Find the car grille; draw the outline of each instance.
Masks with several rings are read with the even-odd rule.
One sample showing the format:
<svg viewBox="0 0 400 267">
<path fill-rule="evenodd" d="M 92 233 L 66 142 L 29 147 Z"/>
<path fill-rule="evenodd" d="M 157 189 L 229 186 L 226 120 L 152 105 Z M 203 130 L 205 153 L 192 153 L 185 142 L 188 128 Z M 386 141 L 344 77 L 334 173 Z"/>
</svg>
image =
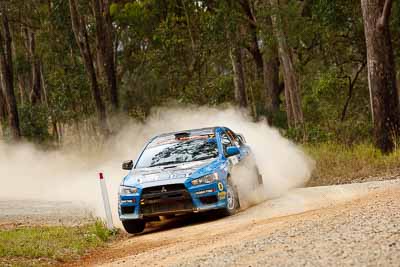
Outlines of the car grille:
<svg viewBox="0 0 400 267">
<path fill-rule="evenodd" d="M 213 204 L 217 202 L 218 202 L 218 200 L 217 196 L 207 196 L 205 197 L 201 197 L 199 198 L 202 203 L 202 204 L 206 205 Z"/>
<path fill-rule="evenodd" d="M 160 193 L 163 189 L 164 188 L 168 192 L 173 191 L 186 190 L 186 187 L 183 185 L 185 184 L 171 184 L 169 185 L 157 186 L 145 188 L 142 191 L 142 196 L 143 194 L 147 194 Z"/>
<path fill-rule="evenodd" d="M 133 214 L 135 209 L 135 207 L 133 206 L 122 206 L 121 209 L 121 213 L 124 214 Z"/>
<path fill-rule="evenodd" d="M 187 211 L 192 210 L 193 206 L 192 200 L 190 195 L 183 184 L 174 184 L 170 185 L 158 186 L 146 188 L 142 189 L 142 195 L 140 204 L 140 208 L 141 214 L 149 216 L 154 214 L 154 216 L 165 213 L 170 213 L 182 211 Z"/>
</svg>

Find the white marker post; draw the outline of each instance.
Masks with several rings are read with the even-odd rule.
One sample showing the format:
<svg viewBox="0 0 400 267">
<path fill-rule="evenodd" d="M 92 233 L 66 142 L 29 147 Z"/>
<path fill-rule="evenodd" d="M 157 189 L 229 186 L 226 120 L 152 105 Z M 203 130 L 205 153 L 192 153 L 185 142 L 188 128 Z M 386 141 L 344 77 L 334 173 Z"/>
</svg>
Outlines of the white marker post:
<svg viewBox="0 0 400 267">
<path fill-rule="evenodd" d="M 106 217 L 106 221 L 107 227 L 110 231 L 111 230 L 114 228 L 113 225 L 112 215 L 109 200 L 108 193 L 104 178 L 103 173 L 99 173 L 100 182 L 101 190 L 103 201 Z"/>
</svg>

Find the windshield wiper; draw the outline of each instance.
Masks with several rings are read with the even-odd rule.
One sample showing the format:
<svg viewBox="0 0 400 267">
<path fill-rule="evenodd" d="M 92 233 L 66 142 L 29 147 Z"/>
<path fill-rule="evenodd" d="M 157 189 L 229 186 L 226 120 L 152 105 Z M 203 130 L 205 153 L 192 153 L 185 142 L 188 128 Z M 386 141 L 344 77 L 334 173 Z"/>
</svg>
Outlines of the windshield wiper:
<svg viewBox="0 0 400 267">
<path fill-rule="evenodd" d="M 148 167 L 153 167 L 166 165 L 175 164 L 182 163 L 184 162 L 176 161 L 170 161 L 168 162 L 164 162 L 156 164 L 150 166 Z"/>
<path fill-rule="evenodd" d="M 195 159 L 188 161 L 172 161 L 162 162 L 157 164 L 151 165 L 148 167 L 153 167 L 167 165 L 174 164 L 187 163 L 197 161 L 205 160 L 213 158 L 217 158 L 214 156 L 206 156 L 208 157 L 203 157 Z"/>
<path fill-rule="evenodd" d="M 198 161 L 205 160 L 209 159 L 216 158 L 215 156 L 208 156 L 206 157 L 198 158 L 191 161 Z"/>
</svg>

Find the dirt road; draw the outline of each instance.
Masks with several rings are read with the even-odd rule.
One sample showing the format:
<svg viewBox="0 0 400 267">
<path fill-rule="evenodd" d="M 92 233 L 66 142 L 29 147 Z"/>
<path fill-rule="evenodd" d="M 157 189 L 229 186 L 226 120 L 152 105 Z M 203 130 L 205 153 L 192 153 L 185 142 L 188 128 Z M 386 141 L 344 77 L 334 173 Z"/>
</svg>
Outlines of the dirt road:
<svg viewBox="0 0 400 267">
<path fill-rule="evenodd" d="M 17 225 L 27 225 L 31 226 L 36 225 L 63 225 L 70 226 L 79 225 L 83 223 L 94 221 L 89 208 L 84 205 L 76 205 L 76 203 L 70 202 L 51 201 L 31 200 L 4 200 L 4 199 L 0 201 L 0 228 L 14 227 Z"/>
<path fill-rule="evenodd" d="M 231 217 L 216 219 L 212 216 L 186 217 L 179 218 L 156 225 L 141 235 L 133 236 L 106 249 L 92 254 L 75 265 L 127 266 L 351 266 L 400 266 L 400 180 L 389 181 L 324 187 L 297 189 L 280 198 L 265 202 Z"/>
</svg>

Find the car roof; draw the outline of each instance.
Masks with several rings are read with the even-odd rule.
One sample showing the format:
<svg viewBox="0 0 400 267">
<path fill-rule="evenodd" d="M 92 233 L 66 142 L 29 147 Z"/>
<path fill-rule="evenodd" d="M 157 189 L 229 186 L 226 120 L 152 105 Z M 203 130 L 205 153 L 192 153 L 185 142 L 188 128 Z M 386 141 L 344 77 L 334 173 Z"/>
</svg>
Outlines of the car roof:
<svg viewBox="0 0 400 267">
<path fill-rule="evenodd" d="M 165 133 L 155 136 L 148 141 L 148 145 L 146 146 L 156 146 L 160 144 L 161 143 L 169 142 L 169 140 L 176 140 L 176 139 L 178 135 L 189 136 L 205 136 L 214 137 L 216 133 L 219 129 L 224 129 L 224 127 L 205 127 L 207 128 L 202 128 L 186 130 L 173 132 Z"/>
<path fill-rule="evenodd" d="M 185 130 L 173 132 L 165 133 L 155 136 L 154 138 L 180 134 L 186 133 L 192 135 L 204 135 L 215 134 L 215 133 L 219 128 L 221 129 L 225 129 L 225 127 L 216 126 L 214 127 L 210 127 L 194 129 Z"/>
</svg>

